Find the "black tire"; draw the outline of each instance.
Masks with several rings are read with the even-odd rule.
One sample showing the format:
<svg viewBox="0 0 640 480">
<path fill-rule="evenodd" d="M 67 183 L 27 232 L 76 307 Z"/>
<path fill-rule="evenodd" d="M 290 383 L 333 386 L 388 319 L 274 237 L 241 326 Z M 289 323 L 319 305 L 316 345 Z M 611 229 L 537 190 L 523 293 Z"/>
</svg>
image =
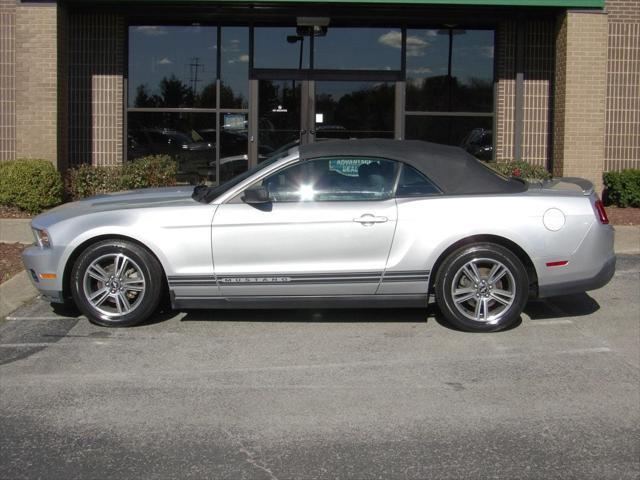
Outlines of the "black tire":
<svg viewBox="0 0 640 480">
<path fill-rule="evenodd" d="M 144 321 L 157 309 L 163 289 L 163 271 L 157 259 L 146 249 L 132 242 L 119 239 L 99 241 L 84 250 L 77 259 L 72 269 L 70 286 L 73 300 L 82 313 L 94 324 L 109 327 L 123 327 L 136 325 Z M 120 269 L 120 275 L 117 275 L 116 269 Z M 96 295 L 95 300 L 89 298 Z"/>
<path fill-rule="evenodd" d="M 491 243 L 480 243 L 463 247 L 451 253 L 442 264 L 438 271 L 435 287 L 436 299 L 440 310 L 452 325 L 465 331 L 490 332 L 502 330 L 513 326 L 518 320 L 527 301 L 529 292 L 529 281 L 526 269 L 518 257 L 509 250 L 499 245 Z"/>
</svg>

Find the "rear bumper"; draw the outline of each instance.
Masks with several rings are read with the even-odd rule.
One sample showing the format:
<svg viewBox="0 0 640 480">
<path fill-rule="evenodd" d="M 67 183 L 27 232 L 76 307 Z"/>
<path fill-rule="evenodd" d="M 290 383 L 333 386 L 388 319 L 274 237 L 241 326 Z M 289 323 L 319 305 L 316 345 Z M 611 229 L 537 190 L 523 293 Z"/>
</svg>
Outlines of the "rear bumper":
<svg viewBox="0 0 640 480">
<path fill-rule="evenodd" d="M 611 279 L 615 273 L 616 257 L 614 256 L 605 262 L 600 271 L 591 277 L 560 284 L 544 285 L 539 286 L 538 297 L 542 298 L 565 295 L 593 290 L 598 289 L 606 285 Z"/>
</svg>

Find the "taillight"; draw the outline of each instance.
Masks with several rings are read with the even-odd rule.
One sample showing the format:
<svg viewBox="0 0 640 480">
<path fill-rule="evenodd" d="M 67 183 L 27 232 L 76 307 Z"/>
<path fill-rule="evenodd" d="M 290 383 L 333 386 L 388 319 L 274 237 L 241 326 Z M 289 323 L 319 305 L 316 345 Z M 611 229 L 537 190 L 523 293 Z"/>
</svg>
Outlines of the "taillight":
<svg viewBox="0 0 640 480">
<path fill-rule="evenodd" d="M 605 224 L 605 225 L 609 224 L 609 220 L 606 211 L 602 202 L 599 198 L 595 203 L 595 207 L 600 223 Z"/>
</svg>

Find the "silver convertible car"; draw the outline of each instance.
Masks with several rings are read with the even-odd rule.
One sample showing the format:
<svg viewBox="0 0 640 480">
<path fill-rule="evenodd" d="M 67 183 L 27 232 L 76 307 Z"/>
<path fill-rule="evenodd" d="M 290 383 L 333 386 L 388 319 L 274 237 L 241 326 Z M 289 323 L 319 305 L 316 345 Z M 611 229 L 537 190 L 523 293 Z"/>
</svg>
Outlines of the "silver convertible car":
<svg viewBox="0 0 640 480">
<path fill-rule="evenodd" d="M 562 178 L 535 185 L 499 175 L 461 149 L 417 141 L 371 140 L 344 140 L 316 143 L 277 154 L 247 172 L 218 187 L 184 187 L 143 190 L 104 195 L 66 204 L 34 218 L 31 224 L 38 244 L 25 250 L 23 260 L 41 294 L 52 302 L 72 301 L 94 323 L 105 326 L 130 326 L 146 320 L 168 296 L 174 309 L 200 308 L 423 307 L 434 297 L 443 315 L 458 328 L 475 331 L 498 331 L 516 323 L 528 299 L 586 291 L 604 286 L 614 274 L 613 231 L 592 185 L 583 179 Z"/>
</svg>

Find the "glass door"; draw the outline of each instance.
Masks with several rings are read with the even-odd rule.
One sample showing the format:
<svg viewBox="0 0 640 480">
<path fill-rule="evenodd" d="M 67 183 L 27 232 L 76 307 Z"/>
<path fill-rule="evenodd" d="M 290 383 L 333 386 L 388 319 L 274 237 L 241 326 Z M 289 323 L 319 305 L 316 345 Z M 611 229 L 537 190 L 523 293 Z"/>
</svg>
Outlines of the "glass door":
<svg viewBox="0 0 640 480">
<path fill-rule="evenodd" d="M 258 89 L 258 162 L 264 160 L 274 152 L 286 146 L 297 146 L 302 141 L 307 129 L 303 128 L 302 105 L 303 82 L 294 80 L 259 80 Z"/>
<path fill-rule="evenodd" d="M 365 81 L 315 81 L 314 113 L 310 123 L 316 140 L 334 138 L 394 138 L 395 82 Z"/>
</svg>

